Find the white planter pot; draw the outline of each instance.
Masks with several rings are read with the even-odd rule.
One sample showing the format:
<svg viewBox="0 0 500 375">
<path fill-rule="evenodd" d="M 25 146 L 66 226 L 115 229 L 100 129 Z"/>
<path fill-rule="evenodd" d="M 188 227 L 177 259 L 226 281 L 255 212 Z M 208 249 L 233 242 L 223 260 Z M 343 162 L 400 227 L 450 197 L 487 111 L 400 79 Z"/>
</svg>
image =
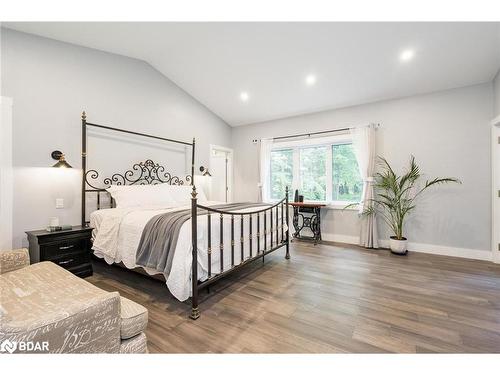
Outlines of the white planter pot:
<svg viewBox="0 0 500 375">
<path fill-rule="evenodd" d="M 403 255 L 407 253 L 407 239 L 403 237 L 402 241 L 395 238 L 396 237 L 391 237 L 390 240 L 390 248 L 392 253 L 400 255 Z"/>
</svg>

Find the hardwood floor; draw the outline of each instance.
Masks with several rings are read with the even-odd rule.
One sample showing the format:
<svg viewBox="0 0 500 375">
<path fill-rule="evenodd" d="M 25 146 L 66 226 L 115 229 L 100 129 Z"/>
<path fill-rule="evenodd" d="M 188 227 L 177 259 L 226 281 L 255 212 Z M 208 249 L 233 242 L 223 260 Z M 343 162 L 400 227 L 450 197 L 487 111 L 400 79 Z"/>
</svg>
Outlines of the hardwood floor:
<svg viewBox="0 0 500 375">
<path fill-rule="evenodd" d="M 255 353 L 406 352 L 500 352 L 500 266 L 487 262 L 416 253 L 411 253 L 406 257 L 391 255 L 387 250 L 369 250 L 320 244 L 296 243 L 292 244 L 290 261 L 284 260 L 284 250 L 280 250 L 266 258 L 264 265 L 259 261 L 226 280 L 216 283 L 209 294 L 202 292 L 201 317 L 196 322 L 188 319 L 190 305 L 178 301 L 171 296 L 163 283 L 129 271 L 94 262 L 95 275 L 86 279 L 97 286 L 110 291 L 118 290 L 122 295 L 144 305 L 150 311 L 147 333 L 149 350 L 153 353 Z"/>
</svg>

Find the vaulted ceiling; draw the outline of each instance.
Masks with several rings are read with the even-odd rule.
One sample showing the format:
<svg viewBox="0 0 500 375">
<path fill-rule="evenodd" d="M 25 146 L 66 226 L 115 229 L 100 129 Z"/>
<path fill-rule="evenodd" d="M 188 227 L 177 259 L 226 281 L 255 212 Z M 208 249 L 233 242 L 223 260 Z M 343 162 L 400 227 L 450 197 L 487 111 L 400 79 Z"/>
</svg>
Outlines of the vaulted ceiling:
<svg viewBox="0 0 500 375">
<path fill-rule="evenodd" d="M 50 23 L 6 23 L 6 27 L 84 46 L 132 57 L 146 61 L 231 125 L 235 126 L 300 114 L 453 88 L 491 81 L 500 67 L 500 23 L 111 23 Z"/>
</svg>

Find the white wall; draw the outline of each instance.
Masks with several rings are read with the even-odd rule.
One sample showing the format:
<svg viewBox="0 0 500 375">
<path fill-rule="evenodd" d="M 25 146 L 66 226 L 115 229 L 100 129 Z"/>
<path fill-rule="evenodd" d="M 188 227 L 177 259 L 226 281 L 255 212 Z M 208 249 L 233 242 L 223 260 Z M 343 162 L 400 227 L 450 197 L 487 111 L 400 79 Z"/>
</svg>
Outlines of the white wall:
<svg viewBox="0 0 500 375">
<path fill-rule="evenodd" d="M 26 245 L 24 231 L 46 227 L 49 216 L 58 216 L 63 223 L 80 224 L 80 123 L 80 113 L 85 108 L 89 121 L 191 142 L 193 137 L 197 138 L 196 169 L 202 164 L 208 165 L 210 144 L 231 145 L 231 129 L 227 124 L 145 62 L 1 28 L 2 54 L 2 95 L 12 97 L 15 103 L 13 115 L 14 215 L 14 246 Z M 186 172 L 184 150 L 169 151 L 159 142 L 150 144 L 136 138 L 117 137 L 95 132 L 89 135 L 89 165 L 105 169 L 111 166 L 127 168 L 132 162 L 153 158 L 168 165 L 178 173 Z M 56 149 L 65 152 L 69 163 L 74 166 L 74 170 L 58 170 L 48 167 L 54 163 L 49 154 Z M 65 209 L 55 210 L 55 200 L 58 196 L 65 199 Z"/>
<path fill-rule="evenodd" d="M 411 242 L 421 244 L 420 249 L 431 251 L 441 245 L 441 252 L 490 259 L 490 251 L 491 225 L 491 196 L 490 125 L 493 105 L 492 87 L 490 83 L 460 89 L 388 101 L 295 117 L 235 128 L 232 133 L 233 147 L 235 151 L 235 200 L 258 199 L 257 183 L 259 179 L 257 170 L 258 146 L 252 143 L 252 139 L 332 129 L 374 122 L 382 124 L 377 133 L 378 154 L 385 156 L 398 171 L 405 166 L 410 154 L 414 154 L 423 172 L 429 177 L 455 176 L 461 179 L 464 185 L 440 186 L 422 199 L 407 226 L 407 236 Z M 355 241 L 359 231 L 357 213 L 352 211 L 327 210 L 324 215 L 322 228 L 326 238 L 346 242 Z M 382 238 L 387 237 L 387 233 L 384 229 L 380 233 Z"/>
<path fill-rule="evenodd" d="M 495 118 L 500 115 L 500 69 L 493 82 L 494 98 L 494 108 Z"/>
<path fill-rule="evenodd" d="M 7 250 L 12 249 L 12 227 L 13 209 L 12 205 L 13 189 L 12 156 L 12 99 L 6 97 L 0 96 L 1 115 L 0 122 L 0 250 Z"/>
</svg>

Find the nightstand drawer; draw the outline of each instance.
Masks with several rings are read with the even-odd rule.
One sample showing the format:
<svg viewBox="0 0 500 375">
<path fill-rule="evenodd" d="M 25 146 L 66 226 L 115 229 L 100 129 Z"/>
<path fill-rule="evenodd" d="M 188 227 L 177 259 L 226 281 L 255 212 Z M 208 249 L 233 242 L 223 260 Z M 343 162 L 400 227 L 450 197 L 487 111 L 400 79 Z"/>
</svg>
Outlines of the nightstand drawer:
<svg viewBox="0 0 500 375">
<path fill-rule="evenodd" d="M 86 246 L 86 239 L 72 239 L 70 240 L 66 240 L 48 245 L 41 245 L 40 249 L 42 253 L 42 259 L 47 260 L 52 260 L 56 258 L 59 258 L 68 254 L 79 253 L 87 251 Z"/>
<path fill-rule="evenodd" d="M 85 252 L 81 252 L 79 253 L 67 254 L 63 257 L 62 257 L 55 259 L 51 259 L 51 261 L 64 268 L 67 269 L 79 266 L 90 261 L 88 259 L 88 254 L 84 253 Z"/>
<path fill-rule="evenodd" d="M 51 261 L 80 277 L 86 277 L 92 275 L 92 265 L 90 257 L 92 228 L 88 227 L 76 226 L 71 229 L 62 231 L 50 232 L 43 230 L 28 231 L 27 233 L 29 244 L 30 262 L 35 263 L 45 261 Z"/>
</svg>

